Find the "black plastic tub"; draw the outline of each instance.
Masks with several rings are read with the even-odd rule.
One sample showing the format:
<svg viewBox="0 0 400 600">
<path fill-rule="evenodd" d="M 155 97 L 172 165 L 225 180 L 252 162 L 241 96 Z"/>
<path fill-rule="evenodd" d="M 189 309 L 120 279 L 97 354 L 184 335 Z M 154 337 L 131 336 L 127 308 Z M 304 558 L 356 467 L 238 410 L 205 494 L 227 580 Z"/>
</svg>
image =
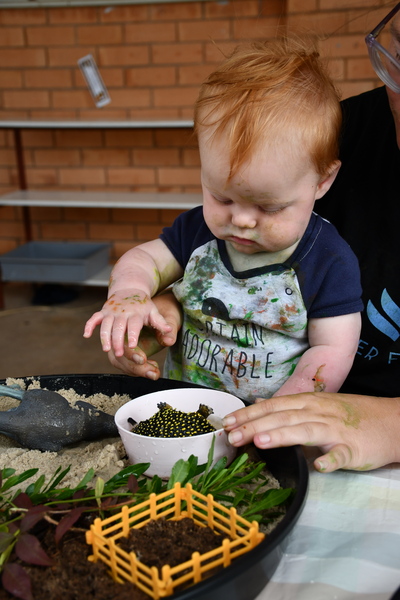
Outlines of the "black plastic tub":
<svg viewBox="0 0 400 600">
<path fill-rule="evenodd" d="M 301 448 L 296 446 L 293 447 L 258 451 L 266 466 L 279 481 L 282 487 L 292 487 L 296 491 L 285 516 L 273 531 L 254 549 L 235 560 L 233 564 L 200 583 L 182 592 L 174 594 L 173 598 L 177 600 L 219 600 L 223 597 L 232 600 L 253 600 L 268 583 L 276 569 L 285 550 L 288 535 L 296 523 L 303 509 L 308 489 L 308 467 Z M 157 391 L 166 389 L 198 386 L 171 380 L 161 379 L 156 382 L 145 379 L 121 375 L 85 374 L 81 375 L 49 375 L 20 378 L 28 384 L 31 379 L 40 381 L 41 387 L 56 391 L 72 388 L 79 394 L 90 396 L 97 393 L 103 393 L 107 395 L 128 394 L 133 398 Z"/>
</svg>

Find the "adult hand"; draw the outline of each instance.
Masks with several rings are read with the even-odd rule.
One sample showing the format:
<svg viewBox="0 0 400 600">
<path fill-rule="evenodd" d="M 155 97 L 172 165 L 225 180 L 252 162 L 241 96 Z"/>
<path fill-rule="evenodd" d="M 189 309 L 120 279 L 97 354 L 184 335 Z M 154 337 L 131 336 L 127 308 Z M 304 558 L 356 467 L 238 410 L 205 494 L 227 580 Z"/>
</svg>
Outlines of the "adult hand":
<svg viewBox="0 0 400 600">
<path fill-rule="evenodd" d="M 331 472 L 341 468 L 355 470 L 369 470 L 394 462 L 400 462 L 400 398 L 385 398 L 345 394 L 316 392 L 276 397 L 266 400 L 259 400 L 254 404 L 226 416 L 224 420 L 225 429 L 229 432 L 229 441 L 235 446 L 241 446 L 253 441 L 256 446 L 263 449 L 299 444 L 319 447 L 323 453 L 314 463 L 315 468 L 322 472 Z"/>
<path fill-rule="evenodd" d="M 138 344 L 139 334 L 144 326 L 151 326 L 163 334 L 167 334 L 171 329 L 150 297 L 140 290 L 130 289 L 128 290 L 119 290 L 110 296 L 100 311 L 96 312 L 86 323 L 84 331 L 84 337 L 89 338 L 97 325 L 100 325 L 100 337 L 103 351 L 108 352 L 112 350 L 116 358 L 124 356 L 125 336 L 127 336 L 127 347 L 133 350 Z"/>
</svg>

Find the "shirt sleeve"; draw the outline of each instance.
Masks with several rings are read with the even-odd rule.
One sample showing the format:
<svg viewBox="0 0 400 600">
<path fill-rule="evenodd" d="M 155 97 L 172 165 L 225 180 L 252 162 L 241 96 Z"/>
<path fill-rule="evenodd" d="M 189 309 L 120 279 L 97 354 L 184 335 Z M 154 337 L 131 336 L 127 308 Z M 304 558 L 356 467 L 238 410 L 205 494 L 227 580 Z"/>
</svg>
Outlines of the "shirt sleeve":
<svg viewBox="0 0 400 600">
<path fill-rule="evenodd" d="M 308 318 L 323 318 L 359 312 L 363 309 L 361 280 L 358 261 L 354 253 L 346 241 L 341 238 L 333 225 L 319 216 L 314 222 L 312 240 L 307 248 L 302 248 L 302 255 L 298 257 L 296 269 L 306 307 L 308 312 Z"/>
</svg>

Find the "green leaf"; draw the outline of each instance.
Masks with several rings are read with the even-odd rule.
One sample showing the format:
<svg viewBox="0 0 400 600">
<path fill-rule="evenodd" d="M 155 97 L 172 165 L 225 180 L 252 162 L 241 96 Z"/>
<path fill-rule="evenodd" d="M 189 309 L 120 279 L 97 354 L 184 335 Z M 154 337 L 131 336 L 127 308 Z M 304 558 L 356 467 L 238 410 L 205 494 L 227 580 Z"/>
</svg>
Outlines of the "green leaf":
<svg viewBox="0 0 400 600">
<path fill-rule="evenodd" d="M 264 511 L 279 505 L 286 501 L 293 491 L 291 488 L 287 488 L 283 489 L 274 489 L 268 490 L 265 494 L 263 499 L 249 507 L 244 513 L 247 517 L 258 512 Z"/>
<path fill-rule="evenodd" d="M 93 478 L 95 474 L 95 472 L 93 468 L 90 468 L 88 471 L 76 487 L 75 490 L 83 488 L 87 486 L 87 482 L 88 484 Z"/>
<path fill-rule="evenodd" d="M 182 484 L 187 481 L 188 476 L 191 471 L 191 463 L 188 461 L 183 459 L 179 459 L 173 466 L 169 480 L 168 479 L 167 489 L 171 489 L 174 487 L 175 483 L 179 482 Z M 191 454 L 191 458 L 196 458 L 197 463 L 197 458 L 192 455 Z"/>
<path fill-rule="evenodd" d="M 7 481 L 5 481 L 1 489 L 1 493 L 15 486 L 20 485 L 24 481 L 28 479 L 37 473 L 39 469 L 35 467 L 34 469 L 30 469 L 18 475 L 12 475 L 7 478 Z"/>
<path fill-rule="evenodd" d="M 45 480 L 45 476 L 41 475 L 37 480 L 36 482 L 30 484 L 26 489 L 26 493 L 30 496 L 40 493 L 40 491 L 44 484 Z"/>
<path fill-rule="evenodd" d="M 105 480 L 100 477 L 98 477 L 96 481 L 95 488 L 95 495 L 96 501 L 99 507 L 101 507 L 101 497 L 103 493 L 105 484 Z"/>
<path fill-rule="evenodd" d="M 42 491 L 47 492 L 48 492 L 55 489 L 68 473 L 70 471 L 71 465 L 70 465 L 66 468 L 60 473 L 61 467 L 58 467 L 57 469 L 51 478 L 48 484 L 44 490 Z"/>
</svg>

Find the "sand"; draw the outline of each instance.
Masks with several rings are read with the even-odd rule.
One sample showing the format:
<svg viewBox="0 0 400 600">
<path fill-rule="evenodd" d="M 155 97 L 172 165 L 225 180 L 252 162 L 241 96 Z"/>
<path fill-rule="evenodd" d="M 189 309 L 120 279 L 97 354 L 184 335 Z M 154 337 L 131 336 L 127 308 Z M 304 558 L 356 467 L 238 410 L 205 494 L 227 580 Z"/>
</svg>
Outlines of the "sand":
<svg viewBox="0 0 400 600">
<path fill-rule="evenodd" d="M 64 487 L 75 487 L 85 475 L 91 467 L 96 472 L 93 481 L 94 486 L 97 477 L 101 477 L 106 481 L 130 463 L 125 458 L 125 450 L 119 437 L 92 442 L 83 442 L 70 447 L 66 447 L 58 452 L 44 452 L 24 448 L 7 436 L 0 434 L 0 471 L 4 468 L 12 468 L 19 474 L 31 468 L 37 468 L 38 472 L 28 483 L 35 481 L 40 475 L 44 475 L 48 482 L 58 467 L 65 468 L 70 465 L 70 471 L 60 485 Z M 79 399 L 91 403 L 95 407 L 110 414 L 114 415 L 120 406 L 128 401 L 131 397 L 116 395 L 110 397 L 103 394 L 97 394 L 93 396 L 80 396 L 73 390 L 58 390 L 73 406 Z M 0 397 L 1 409 L 6 410 L 18 406 L 18 401 L 7 397 Z M 8 378 L 6 383 L 24 388 L 24 380 Z M 33 381 L 29 389 L 40 388 L 39 381 Z"/>
</svg>

